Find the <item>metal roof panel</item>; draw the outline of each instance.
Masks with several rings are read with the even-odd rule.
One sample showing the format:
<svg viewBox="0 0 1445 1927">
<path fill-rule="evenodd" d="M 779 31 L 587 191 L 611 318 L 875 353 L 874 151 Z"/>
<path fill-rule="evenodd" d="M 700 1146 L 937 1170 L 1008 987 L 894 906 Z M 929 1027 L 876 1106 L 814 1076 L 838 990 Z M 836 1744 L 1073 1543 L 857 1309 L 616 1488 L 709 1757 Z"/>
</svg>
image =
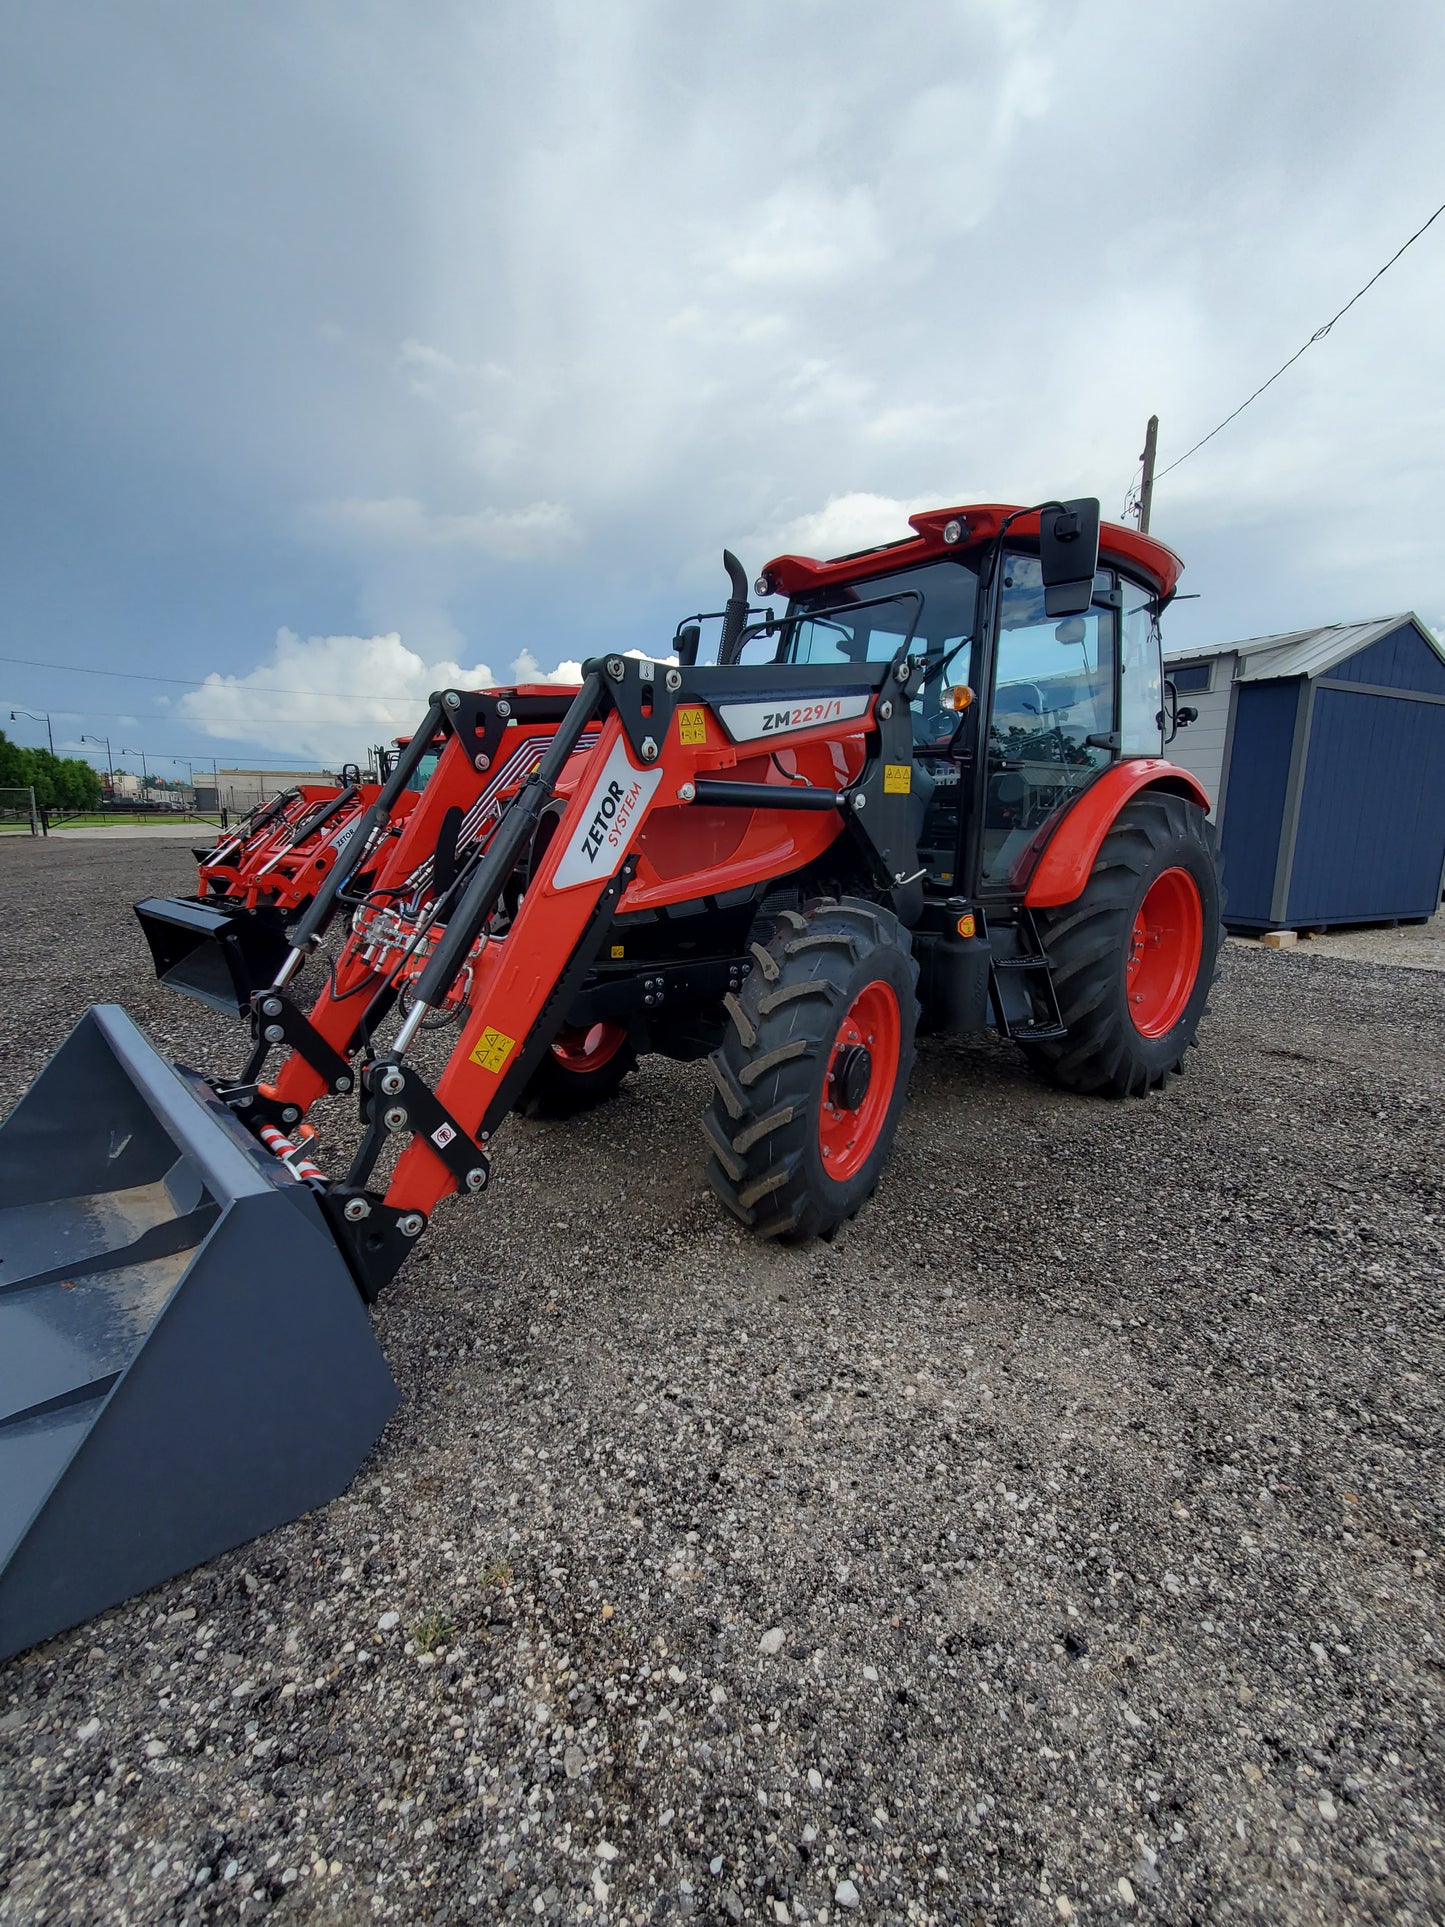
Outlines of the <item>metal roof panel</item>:
<svg viewBox="0 0 1445 1927">
<path fill-rule="evenodd" d="M 1319 676 L 1408 623 L 1413 625 L 1431 648 L 1445 662 L 1445 647 L 1413 612 L 1407 611 L 1363 622 L 1327 625 L 1311 629 L 1165 651 L 1165 661 L 1174 664 L 1232 653 L 1240 657 L 1234 680 L 1247 682 Z"/>
</svg>

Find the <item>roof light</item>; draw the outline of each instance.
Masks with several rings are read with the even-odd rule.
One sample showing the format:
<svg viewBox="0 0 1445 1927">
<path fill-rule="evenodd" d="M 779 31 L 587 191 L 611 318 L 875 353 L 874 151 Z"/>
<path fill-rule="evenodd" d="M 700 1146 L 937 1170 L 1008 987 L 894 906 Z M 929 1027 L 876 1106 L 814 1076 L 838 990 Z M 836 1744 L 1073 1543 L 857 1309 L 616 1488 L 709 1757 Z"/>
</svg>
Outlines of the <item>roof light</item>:
<svg viewBox="0 0 1445 1927">
<path fill-rule="evenodd" d="M 967 523 L 959 518 L 952 518 L 944 525 L 942 531 L 942 539 L 945 544 L 952 546 L 960 542 L 967 531 Z"/>
<path fill-rule="evenodd" d="M 765 571 L 756 578 L 754 585 L 754 592 L 760 596 L 771 596 L 774 592 L 771 576 Z"/>
</svg>

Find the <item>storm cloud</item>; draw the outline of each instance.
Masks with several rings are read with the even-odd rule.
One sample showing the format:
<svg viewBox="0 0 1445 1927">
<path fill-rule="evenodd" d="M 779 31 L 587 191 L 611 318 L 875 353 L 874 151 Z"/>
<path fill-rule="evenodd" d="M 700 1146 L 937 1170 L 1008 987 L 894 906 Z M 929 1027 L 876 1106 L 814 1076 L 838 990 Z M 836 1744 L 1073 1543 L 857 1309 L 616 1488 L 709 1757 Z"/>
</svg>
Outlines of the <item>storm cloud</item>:
<svg viewBox="0 0 1445 1927">
<path fill-rule="evenodd" d="M 408 725 L 435 681 L 631 645 L 662 655 L 679 617 L 721 603 L 724 542 L 754 569 L 781 546 L 834 552 L 901 533 L 913 506 L 1089 492 L 1121 511 L 1150 412 L 1161 415 L 1161 468 L 1215 424 L 1347 299 L 1444 196 L 1435 127 L 1445 60 L 1445 15 L 1424 0 L 1371 19 L 1338 3 L 1136 7 L 1001 0 L 893 6 L 798 0 L 697 9 L 621 0 L 616 4 L 77 6 L 9 10 L 0 34 L 4 566 L 11 656 L 212 682 L 194 692 L 4 663 L 8 700 L 56 712 L 58 739 L 128 726 L 154 752 L 340 758 Z M 1445 478 L 1439 315 L 1445 284 L 1445 219 L 1342 322 L 1224 434 L 1159 482 L 1153 528 L 1189 565 L 1170 637 L 1205 640 L 1413 608 L 1438 625 L 1445 603 L 1436 501 Z"/>
</svg>

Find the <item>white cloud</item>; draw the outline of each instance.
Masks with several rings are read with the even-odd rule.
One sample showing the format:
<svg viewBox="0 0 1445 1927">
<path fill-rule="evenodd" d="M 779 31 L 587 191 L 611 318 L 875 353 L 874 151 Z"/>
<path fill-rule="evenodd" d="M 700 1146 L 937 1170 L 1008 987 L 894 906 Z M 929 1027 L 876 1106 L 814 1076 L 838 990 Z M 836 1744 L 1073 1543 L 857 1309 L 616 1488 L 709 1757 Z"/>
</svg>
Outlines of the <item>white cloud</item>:
<svg viewBox="0 0 1445 1927">
<path fill-rule="evenodd" d="M 899 499 L 869 493 L 855 492 L 832 498 L 820 509 L 785 522 L 770 534 L 765 529 L 755 538 L 759 550 L 766 549 L 769 555 L 791 553 L 826 559 L 910 537 L 908 516 L 924 508 L 948 505 L 936 495 Z"/>
<path fill-rule="evenodd" d="M 217 740 L 261 742 L 275 751 L 312 758 L 324 764 L 363 760 L 368 746 L 411 731 L 423 717 L 431 693 L 446 687 L 477 689 L 521 682 L 577 681 L 580 671 L 575 663 L 545 672 L 525 648 L 499 677 L 487 664 L 428 659 L 405 645 L 398 633 L 371 636 L 335 635 L 304 638 L 283 627 L 268 658 L 245 676 L 210 675 L 200 687 L 180 698 L 174 712 L 202 734 Z"/>
</svg>

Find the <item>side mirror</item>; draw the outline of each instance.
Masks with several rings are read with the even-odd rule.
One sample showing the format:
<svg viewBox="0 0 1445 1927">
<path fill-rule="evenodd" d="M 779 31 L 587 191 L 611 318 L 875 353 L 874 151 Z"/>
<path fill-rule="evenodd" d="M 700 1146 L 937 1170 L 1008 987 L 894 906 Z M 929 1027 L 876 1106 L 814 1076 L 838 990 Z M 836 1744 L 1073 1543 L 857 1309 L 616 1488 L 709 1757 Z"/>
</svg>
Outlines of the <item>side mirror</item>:
<svg viewBox="0 0 1445 1927">
<path fill-rule="evenodd" d="M 1098 559 L 1100 528 L 1100 505 L 1097 498 L 1082 498 L 1042 510 L 1040 517 L 1040 562 L 1045 594 L 1045 617 L 1054 618 L 1082 615 L 1090 608 Z"/>
<path fill-rule="evenodd" d="M 1084 643 L 1087 635 L 1087 628 L 1084 618 L 1080 616 L 1073 616 L 1060 621 L 1055 627 L 1055 641 L 1064 646 L 1076 646 Z"/>
<path fill-rule="evenodd" d="M 1171 742 L 1179 730 L 1198 720 L 1198 707 L 1179 705 L 1177 688 L 1172 679 L 1166 678 L 1163 684 L 1164 706 L 1156 719 L 1164 735 L 1165 744 Z"/>
<path fill-rule="evenodd" d="M 689 667 L 696 665 L 701 633 L 699 623 L 693 622 L 679 628 L 674 638 L 674 649 L 682 666 Z"/>
</svg>

